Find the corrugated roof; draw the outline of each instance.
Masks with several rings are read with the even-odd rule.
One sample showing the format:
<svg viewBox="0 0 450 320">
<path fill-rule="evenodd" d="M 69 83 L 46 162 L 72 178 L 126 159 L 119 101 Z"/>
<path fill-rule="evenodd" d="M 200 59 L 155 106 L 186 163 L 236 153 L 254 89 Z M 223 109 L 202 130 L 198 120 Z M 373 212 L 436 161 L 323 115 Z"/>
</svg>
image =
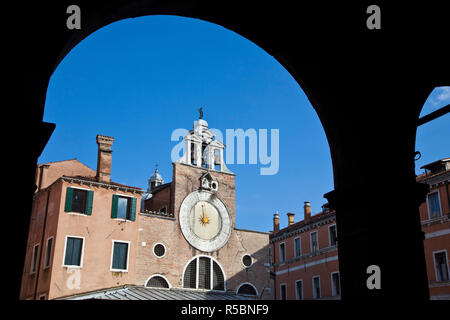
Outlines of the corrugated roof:
<svg viewBox="0 0 450 320">
<path fill-rule="evenodd" d="M 86 300 L 90 299 L 109 300 L 254 300 L 254 298 L 243 296 L 228 292 L 207 291 L 203 291 L 175 288 L 166 289 L 164 288 L 152 288 L 141 286 L 126 286 L 119 288 L 113 288 L 95 292 L 61 298 L 65 300 Z"/>
</svg>

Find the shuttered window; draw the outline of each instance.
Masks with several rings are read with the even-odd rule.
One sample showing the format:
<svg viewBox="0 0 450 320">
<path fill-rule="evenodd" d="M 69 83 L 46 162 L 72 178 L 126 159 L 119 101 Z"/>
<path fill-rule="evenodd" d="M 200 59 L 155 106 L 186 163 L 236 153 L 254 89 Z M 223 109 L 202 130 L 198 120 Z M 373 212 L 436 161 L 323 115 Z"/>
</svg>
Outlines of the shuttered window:
<svg viewBox="0 0 450 320">
<path fill-rule="evenodd" d="M 428 195 L 428 202 L 429 212 L 430 218 L 435 218 L 440 217 L 442 216 L 440 208 L 439 200 L 439 196 L 437 192 L 435 192 Z"/>
<path fill-rule="evenodd" d="M 169 284 L 168 283 L 163 277 L 159 276 L 153 276 L 147 283 L 146 287 L 164 288 L 169 288 Z"/>
<path fill-rule="evenodd" d="M 216 290 L 224 290 L 224 276 L 222 271 L 219 265 L 214 261 L 213 262 L 213 289 Z"/>
<path fill-rule="evenodd" d="M 190 262 L 186 268 L 183 279 L 183 287 L 185 288 L 202 289 L 225 290 L 224 279 L 224 275 L 218 263 L 212 259 L 208 257 L 197 257 Z"/>
<path fill-rule="evenodd" d="M 90 190 L 85 190 L 69 187 L 66 190 L 65 212 L 73 212 L 80 213 L 88 215 L 92 215 L 93 197 L 94 192 Z"/>
<path fill-rule="evenodd" d="M 313 297 L 314 299 L 318 299 L 321 298 L 320 280 L 320 277 L 313 277 Z"/>
<path fill-rule="evenodd" d="M 201 289 L 210 289 L 211 287 L 211 262 L 209 258 L 205 257 L 200 257 L 199 260 L 199 265 L 198 278 L 199 276 L 198 284 L 198 288 Z"/>
<path fill-rule="evenodd" d="M 117 195 L 113 195 L 112 202 L 111 217 L 114 218 L 127 219 L 125 220 L 135 221 L 136 215 L 136 207 L 137 199 L 133 197 L 126 197 Z"/>
<path fill-rule="evenodd" d="M 49 238 L 47 241 L 46 251 L 44 263 L 44 267 L 46 268 L 50 266 L 51 257 L 53 242 L 53 238 Z"/>
<path fill-rule="evenodd" d="M 197 259 L 195 259 L 190 262 L 185 271 L 184 276 L 183 283 L 183 287 L 187 288 L 191 288 L 195 289 L 196 287 L 196 271 Z"/>
<path fill-rule="evenodd" d="M 32 273 L 36 272 L 37 263 L 39 248 L 39 244 L 38 244 L 33 247 L 32 258 L 31 267 L 30 272 Z"/>
<path fill-rule="evenodd" d="M 112 266 L 111 269 L 116 270 L 127 270 L 128 247 L 128 243 L 114 241 L 113 250 Z"/>
<path fill-rule="evenodd" d="M 286 284 L 281 284 L 280 287 L 280 300 L 286 300 L 287 298 L 287 291 Z"/>
<path fill-rule="evenodd" d="M 81 259 L 83 242 L 83 238 L 67 237 L 65 254 L 64 265 L 69 266 L 81 266 Z"/>
</svg>

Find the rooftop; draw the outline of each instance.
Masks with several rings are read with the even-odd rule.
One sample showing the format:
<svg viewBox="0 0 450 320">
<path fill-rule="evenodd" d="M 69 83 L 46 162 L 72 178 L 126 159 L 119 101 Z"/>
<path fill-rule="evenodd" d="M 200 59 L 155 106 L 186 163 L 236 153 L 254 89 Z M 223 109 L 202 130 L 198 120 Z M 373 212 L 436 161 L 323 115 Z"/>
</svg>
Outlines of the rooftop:
<svg viewBox="0 0 450 320">
<path fill-rule="evenodd" d="M 89 299 L 110 300 L 254 300 L 254 298 L 243 296 L 228 292 L 207 291 L 189 290 L 190 289 L 172 288 L 168 289 L 164 288 L 152 288 L 141 286 L 125 286 L 121 287 L 111 288 L 98 291 L 60 298 L 63 300 L 85 300 Z"/>
<path fill-rule="evenodd" d="M 74 176 L 67 176 L 63 175 L 61 178 L 69 179 L 73 179 L 80 180 L 87 182 L 98 183 L 110 185 L 119 187 L 126 188 L 135 189 L 140 191 L 142 188 L 131 186 L 126 185 L 110 181 L 111 182 L 99 182 L 95 177 L 83 176 L 78 175 Z"/>
<path fill-rule="evenodd" d="M 281 234 L 291 232 L 289 231 L 295 230 L 310 224 L 317 222 L 322 219 L 325 218 L 332 216 L 335 214 L 335 210 L 331 210 L 327 211 L 323 211 L 311 216 L 310 219 L 306 220 L 302 220 L 277 231 L 279 232 L 273 232 L 270 237 L 274 237 Z"/>
</svg>

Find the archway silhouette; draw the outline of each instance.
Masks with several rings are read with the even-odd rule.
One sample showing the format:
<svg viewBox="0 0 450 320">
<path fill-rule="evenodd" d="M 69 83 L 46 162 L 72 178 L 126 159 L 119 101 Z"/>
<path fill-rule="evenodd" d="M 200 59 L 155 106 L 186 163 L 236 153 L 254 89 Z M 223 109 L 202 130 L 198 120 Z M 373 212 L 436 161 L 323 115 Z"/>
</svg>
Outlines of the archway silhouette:
<svg viewBox="0 0 450 320">
<path fill-rule="evenodd" d="M 101 2 L 83 5 L 85 28 L 81 33 L 66 30 L 62 14 L 70 3 L 62 1 L 55 6 L 35 3 L 29 7 L 24 19 L 30 28 L 22 34 L 26 45 L 42 48 L 39 60 L 33 56 L 22 60 L 20 66 L 24 68 L 23 89 L 27 94 L 20 97 L 20 104 L 25 107 L 30 125 L 24 130 L 29 134 L 33 148 L 29 150 L 13 149 L 27 161 L 19 167 L 21 181 L 28 181 L 31 190 L 36 161 L 52 130 L 52 125 L 42 123 L 43 105 L 49 79 L 57 64 L 72 47 L 88 34 L 105 25 L 124 18 L 155 14 L 170 14 L 202 19 L 221 25 L 242 35 L 255 43 L 277 59 L 301 85 L 321 120 L 329 142 L 333 164 L 335 191 L 327 195 L 338 211 L 337 222 L 340 230 L 339 259 L 342 282 L 342 298 L 374 298 L 395 299 L 400 287 L 404 289 L 405 297 L 428 299 L 428 292 L 417 203 L 409 203 L 404 195 L 400 201 L 386 196 L 389 189 L 381 178 L 389 171 L 389 181 L 395 181 L 397 189 L 405 195 L 416 195 L 417 202 L 423 201 L 423 190 L 414 182 L 414 147 L 416 124 L 423 102 L 433 87 L 450 84 L 449 66 L 440 63 L 445 57 L 444 52 L 429 52 L 427 44 L 445 35 L 445 10 L 385 4 L 383 9 L 390 12 L 385 29 L 378 33 L 368 33 L 364 25 L 364 6 L 346 3 L 322 4 L 302 4 L 302 11 L 276 3 L 267 8 L 234 3 L 218 8 L 207 2 L 146 1 L 116 2 Z M 367 266 L 378 264 L 383 272 L 385 286 L 380 290 L 368 290 L 365 283 Z M 410 262 L 401 279 L 397 278 L 397 268 L 402 259 L 389 250 L 393 242 L 401 245 Z M 29 218 L 32 191 L 30 199 L 17 221 L 17 232 L 24 240 Z M 392 225 L 404 226 L 389 238 L 379 238 L 379 234 L 391 229 L 386 224 L 386 214 Z M 433 17 L 429 24 L 410 25 L 410 17 Z M 48 17 L 38 31 L 32 24 L 44 16 Z M 307 48 L 301 51 L 297 46 L 300 33 Z M 23 111 L 15 110 L 18 119 L 24 119 Z M 18 259 L 16 269 L 20 271 L 24 261 Z M 412 212 L 411 216 L 400 216 L 397 212 Z M 21 251 L 25 246 L 25 241 L 21 240 Z M 406 97 L 398 92 L 409 92 Z M 404 25 L 410 26 L 405 34 Z M 392 170 L 394 162 L 397 170 Z"/>
</svg>

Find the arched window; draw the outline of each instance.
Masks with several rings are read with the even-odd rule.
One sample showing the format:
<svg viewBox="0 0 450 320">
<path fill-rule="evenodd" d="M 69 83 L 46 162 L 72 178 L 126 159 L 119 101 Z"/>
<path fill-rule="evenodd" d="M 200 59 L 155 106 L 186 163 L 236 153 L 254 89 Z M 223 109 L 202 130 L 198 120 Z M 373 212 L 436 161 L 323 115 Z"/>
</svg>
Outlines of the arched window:
<svg viewBox="0 0 450 320">
<path fill-rule="evenodd" d="M 254 286 L 249 283 L 243 283 L 245 284 L 241 284 L 237 291 L 237 294 L 242 295 L 249 295 L 256 296 L 257 294 L 257 292 Z"/>
<path fill-rule="evenodd" d="M 241 284 L 237 291 L 237 294 L 242 295 L 249 295 L 256 296 L 257 294 L 257 292 L 254 286 L 248 283 L 244 283 L 246 284 Z"/>
<path fill-rule="evenodd" d="M 152 276 L 148 281 L 147 280 L 146 287 L 163 288 L 168 288 L 170 287 L 169 284 L 166 279 L 161 276 L 157 275 L 154 276 Z"/>
<path fill-rule="evenodd" d="M 225 290 L 225 281 L 223 272 L 221 268 L 217 262 L 213 259 L 209 257 L 201 256 L 195 258 L 189 262 L 184 272 L 183 279 L 183 288 L 201 289 Z"/>
</svg>

